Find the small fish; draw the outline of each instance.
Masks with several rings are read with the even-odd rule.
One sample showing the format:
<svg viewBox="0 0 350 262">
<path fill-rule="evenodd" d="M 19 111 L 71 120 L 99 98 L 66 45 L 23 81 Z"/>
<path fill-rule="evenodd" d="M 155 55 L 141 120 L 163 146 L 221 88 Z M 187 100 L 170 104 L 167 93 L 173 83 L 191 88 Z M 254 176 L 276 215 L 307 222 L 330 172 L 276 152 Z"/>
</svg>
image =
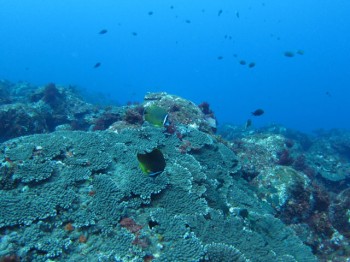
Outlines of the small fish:
<svg viewBox="0 0 350 262">
<path fill-rule="evenodd" d="M 153 11 L 149 11 L 148 14 L 149 15 L 153 15 Z"/>
<path fill-rule="evenodd" d="M 103 30 L 99 31 L 99 34 L 105 34 L 109 31 L 106 29 L 101 29 Z"/>
<path fill-rule="evenodd" d="M 174 6 L 170 6 L 170 9 L 174 9 Z"/>
<path fill-rule="evenodd" d="M 187 23 L 191 23 L 192 22 L 188 19 L 184 21 Z"/>
<path fill-rule="evenodd" d="M 252 63 L 249 63 L 248 67 L 251 68 L 255 67 L 256 63 L 255 65 L 255 62 L 250 62 Z"/>
<path fill-rule="evenodd" d="M 250 119 L 249 118 L 246 122 L 245 127 L 245 129 L 248 129 L 252 124 L 252 120 Z"/>
<path fill-rule="evenodd" d="M 97 62 L 94 66 L 93 68 L 97 68 L 101 66 L 101 63 L 99 62 Z"/>
<path fill-rule="evenodd" d="M 218 60 L 222 60 L 223 58 L 223 56 L 218 56 L 217 58 Z"/>
<path fill-rule="evenodd" d="M 253 113 L 252 111 L 252 115 L 256 116 L 260 116 L 264 114 L 264 110 L 260 109 L 255 110 Z"/>
<path fill-rule="evenodd" d="M 289 57 L 290 57 L 290 58 L 295 56 L 294 52 L 290 51 L 285 51 L 284 54 L 284 56 Z"/>
<path fill-rule="evenodd" d="M 223 11 L 221 10 L 218 11 L 218 16 L 220 16 L 221 15 Z"/>
<path fill-rule="evenodd" d="M 237 10 L 236 15 L 237 16 L 235 17 L 240 18 L 240 14 Z"/>
<path fill-rule="evenodd" d="M 132 32 L 133 37 L 134 36 L 137 36 L 138 35 L 137 32 Z"/>
<path fill-rule="evenodd" d="M 240 65 L 246 65 L 246 61 L 245 60 L 241 60 L 239 61 Z"/>
</svg>

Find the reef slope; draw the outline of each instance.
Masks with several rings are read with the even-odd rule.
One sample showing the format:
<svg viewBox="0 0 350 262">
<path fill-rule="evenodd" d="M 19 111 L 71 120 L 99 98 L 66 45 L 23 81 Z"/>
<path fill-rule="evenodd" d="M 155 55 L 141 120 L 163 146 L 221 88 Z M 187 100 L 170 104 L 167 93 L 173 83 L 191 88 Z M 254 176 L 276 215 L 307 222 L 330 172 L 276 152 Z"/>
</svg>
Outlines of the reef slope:
<svg viewBox="0 0 350 262">
<path fill-rule="evenodd" d="M 316 261 L 309 248 L 303 244 L 291 229 L 274 216 L 275 212 L 271 206 L 259 199 L 241 175 L 241 168 L 236 156 L 232 151 L 213 136 L 188 126 L 182 133 L 181 139 L 174 134 L 170 135 L 161 128 L 144 125 L 139 128 L 126 128 L 117 132 L 107 131 L 90 132 L 74 131 L 58 131 L 48 134 L 38 134 L 8 140 L 1 145 L 0 231 L 3 236 L 0 245 L 0 256 L 16 254 L 26 261 L 120 261 Z M 137 154 L 149 152 L 156 148 L 162 151 L 166 164 L 165 170 L 157 176 L 148 176 L 140 169 Z"/>
</svg>

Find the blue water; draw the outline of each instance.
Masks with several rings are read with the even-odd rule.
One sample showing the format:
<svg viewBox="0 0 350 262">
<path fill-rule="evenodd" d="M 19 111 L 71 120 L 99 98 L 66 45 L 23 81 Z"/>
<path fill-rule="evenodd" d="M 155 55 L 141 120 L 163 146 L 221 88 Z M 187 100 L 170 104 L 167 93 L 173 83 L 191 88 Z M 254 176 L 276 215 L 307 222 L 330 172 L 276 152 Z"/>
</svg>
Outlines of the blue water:
<svg viewBox="0 0 350 262">
<path fill-rule="evenodd" d="M 105 0 L 101 1 L 63 0 L 58 1 L 32 0 L 0 0 L 0 78 L 15 82 L 21 80 L 41 85 L 51 82 L 64 85 L 73 84 L 89 90 L 105 93 L 122 104 L 128 101 L 141 101 L 146 92 L 164 91 L 184 97 L 197 103 L 208 100 L 220 123 L 229 122 L 243 126 L 253 109 L 262 108 L 267 112 L 262 116 L 253 120 L 256 127 L 276 123 L 304 131 L 311 131 L 318 128 L 350 128 L 350 109 L 348 105 L 350 98 L 350 29 L 350 0 L 299 0 L 233 1 L 183 0 L 179 1 L 157 0 Z M 290 58 L 283 55 L 284 51 L 304 50 L 304 55 L 296 55 Z M 257 63 L 255 67 L 251 68 L 239 64 L 240 60 Z M 98 34 L 101 29 L 109 30 L 106 34 Z M 92 68 L 98 62 L 102 63 L 99 68 Z"/>
</svg>

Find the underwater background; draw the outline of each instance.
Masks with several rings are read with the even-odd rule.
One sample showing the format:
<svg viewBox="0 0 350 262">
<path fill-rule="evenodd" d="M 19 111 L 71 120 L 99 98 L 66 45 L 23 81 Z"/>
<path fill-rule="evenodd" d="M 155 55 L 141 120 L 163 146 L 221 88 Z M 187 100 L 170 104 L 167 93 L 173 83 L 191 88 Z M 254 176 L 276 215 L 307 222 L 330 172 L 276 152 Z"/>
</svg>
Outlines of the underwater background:
<svg viewBox="0 0 350 262">
<path fill-rule="evenodd" d="M 122 104 L 132 101 L 141 101 L 145 93 L 163 91 L 181 96 L 197 103 L 208 101 L 220 123 L 231 123 L 243 126 L 255 109 L 262 108 L 266 112 L 263 116 L 253 119 L 253 125 L 258 127 L 273 123 L 308 132 L 317 129 L 350 128 L 348 102 L 350 95 L 350 80 L 349 53 L 350 37 L 349 1 L 342 0 L 334 1 L 323 0 L 291 1 L 268 0 L 264 1 L 167 1 L 115 1 L 111 0 L 97 1 L 79 1 L 1 0 L 0 78 L 12 81 L 27 81 L 40 86 L 49 82 L 66 85 L 75 85 L 93 92 L 99 92 L 109 99 Z M 101 30 L 108 30 L 101 34 Z M 99 62 L 99 67 L 94 67 Z"/>
</svg>

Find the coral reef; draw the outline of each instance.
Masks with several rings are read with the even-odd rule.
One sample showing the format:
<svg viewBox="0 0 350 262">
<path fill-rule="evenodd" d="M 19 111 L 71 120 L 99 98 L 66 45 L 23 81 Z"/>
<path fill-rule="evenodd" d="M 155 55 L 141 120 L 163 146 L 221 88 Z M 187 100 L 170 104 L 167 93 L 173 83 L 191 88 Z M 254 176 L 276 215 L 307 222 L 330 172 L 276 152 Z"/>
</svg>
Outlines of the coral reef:
<svg viewBox="0 0 350 262">
<path fill-rule="evenodd" d="M 0 139 L 0 261 L 222 261 L 318 261 L 341 261 L 350 256 L 349 215 L 350 194 L 348 187 L 350 176 L 349 154 L 350 132 L 335 130 L 310 136 L 278 126 L 270 126 L 258 129 L 230 126 L 224 126 L 217 131 L 217 121 L 207 102 L 197 105 L 180 97 L 163 93 L 149 93 L 142 104 L 103 107 L 86 103 L 75 87 L 64 87 L 51 83 L 41 87 L 34 87 L 27 83 L 12 83 L 0 80 Z"/>
<path fill-rule="evenodd" d="M 9 256 L 15 253 L 24 261 L 42 261 L 55 258 L 61 261 L 84 260 L 119 260 L 124 261 L 148 259 L 154 261 L 200 261 L 211 257 L 221 250 L 225 250 L 224 257 L 233 254 L 238 257 L 258 261 L 274 260 L 278 257 L 290 257 L 299 260 L 301 255 L 310 262 L 315 260 L 310 250 L 297 238 L 293 232 L 275 218 L 271 209 L 259 199 L 253 191 L 245 190 L 245 185 L 239 174 L 240 167 L 237 158 L 233 152 L 210 135 L 192 127 L 183 130 L 183 139 L 191 142 L 186 154 L 174 149 L 183 143 L 177 136 L 164 133 L 162 128 L 146 125 L 140 128 L 126 128 L 117 133 L 110 131 L 99 132 L 57 131 L 50 134 L 40 134 L 12 139 L 2 144 L 1 158 L 3 164 L 9 158 L 15 170 L 7 175 L 17 182 L 9 189 L 1 191 L 0 224 L 4 246 L 3 255 Z M 153 150 L 158 147 L 162 152 L 166 162 L 165 170 L 157 176 L 146 176 L 139 167 L 137 154 Z M 246 208 L 249 215 L 237 215 Z"/>
<path fill-rule="evenodd" d="M 274 210 L 275 215 L 285 223 L 291 226 L 304 243 L 310 246 L 315 254 L 322 260 L 341 260 L 350 255 L 348 229 L 348 201 L 347 192 L 350 179 L 349 165 L 347 151 L 350 132 L 342 130 L 332 130 L 328 132 L 319 132 L 314 136 L 302 134 L 279 126 L 266 127 L 259 130 L 248 131 L 238 127 L 230 126 L 224 126 L 218 133 L 228 140 L 225 144 L 235 152 L 242 167 L 241 172 L 243 177 L 254 189 L 261 199 L 267 202 Z"/>
</svg>

